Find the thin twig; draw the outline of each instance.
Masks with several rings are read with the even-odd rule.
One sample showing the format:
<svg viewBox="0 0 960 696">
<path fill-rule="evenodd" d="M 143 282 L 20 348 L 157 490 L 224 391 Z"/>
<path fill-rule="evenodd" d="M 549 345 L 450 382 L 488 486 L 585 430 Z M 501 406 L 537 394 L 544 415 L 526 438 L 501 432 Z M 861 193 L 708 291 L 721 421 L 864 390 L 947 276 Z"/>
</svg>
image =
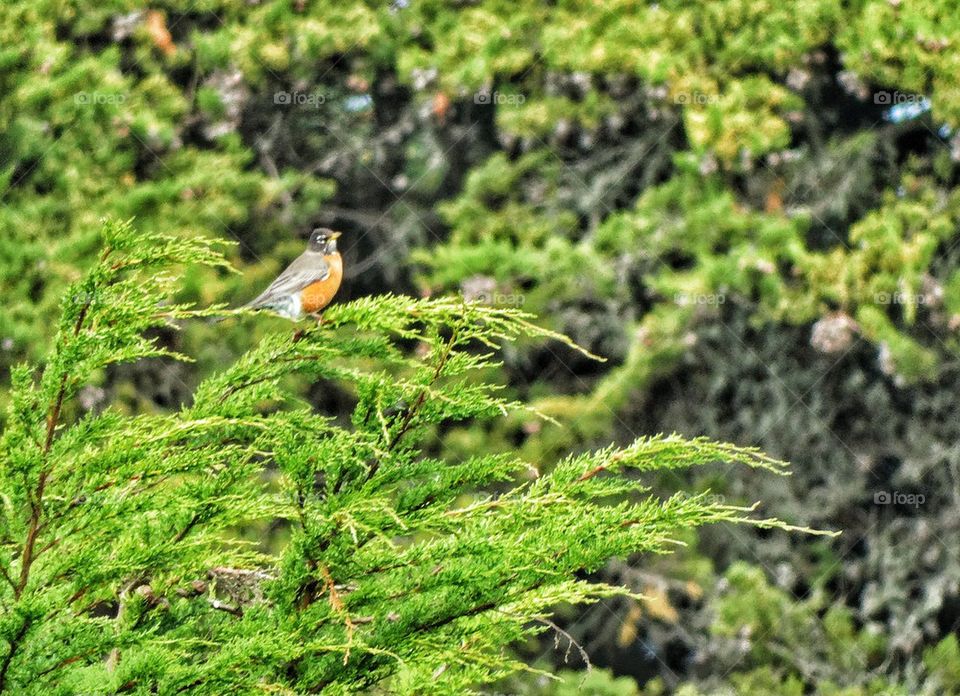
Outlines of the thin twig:
<svg viewBox="0 0 960 696">
<path fill-rule="evenodd" d="M 444 367 L 448 361 L 453 348 L 457 341 L 459 326 L 455 326 L 449 340 L 446 344 L 443 352 L 438 361 L 430 381 L 420 392 L 413 406 L 407 410 L 399 430 L 386 447 L 386 453 L 391 452 L 411 428 L 415 417 L 424 404 L 428 392 L 438 380 Z M 376 459 L 372 465 L 365 480 L 370 481 L 377 472 L 381 464 L 382 459 Z"/>
<path fill-rule="evenodd" d="M 183 540 L 196 524 L 199 522 L 200 518 L 199 514 L 195 513 L 185 527 L 172 538 L 171 543 L 176 544 Z"/>
<path fill-rule="evenodd" d="M 343 664 L 347 665 L 350 654 L 350 645 L 352 645 L 355 626 L 337 590 L 335 582 L 328 568 L 324 565 L 320 564 L 319 568 L 324 580 L 324 589 L 328 591 L 330 605 L 334 612 L 343 617 L 347 632 L 347 648 L 344 655 Z"/>
<path fill-rule="evenodd" d="M 588 670 L 592 669 L 592 664 L 586 651 L 581 644 L 576 641 L 573 636 L 550 620 L 542 617 L 535 617 L 534 620 L 549 627 L 555 632 L 554 643 L 555 649 L 560 647 L 560 639 L 562 635 L 568 642 L 567 648 L 564 654 L 564 663 L 567 663 L 571 649 L 575 647 L 583 660 Z"/>
<path fill-rule="evenodd" d="M 243 614 L 242 608 L 238 606 L 233 606 L 211 597 L 208 602 L 213 609 L 223 611 L 239 618 L 242 618 Z"/>
<path fill-rule="evenodd" d="M 12 589 L 16 590 L 16 585 L 7 571 L 6 568 L 0 565 L 0 577 L 1 575 L 11 587 Z"/>
</svg>

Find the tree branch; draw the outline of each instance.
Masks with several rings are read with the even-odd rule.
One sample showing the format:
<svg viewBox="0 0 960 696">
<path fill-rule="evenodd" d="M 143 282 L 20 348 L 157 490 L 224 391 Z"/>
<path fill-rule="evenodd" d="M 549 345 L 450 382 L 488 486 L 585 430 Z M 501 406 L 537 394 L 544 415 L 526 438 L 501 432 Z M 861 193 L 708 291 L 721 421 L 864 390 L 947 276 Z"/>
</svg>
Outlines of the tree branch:
<svg viewBox="0 0 960 696">
<path fill-rule="evenodd" d="M 49 473 L 49 469 L 44 469 L 40 474 L 31 505 L 31 515 L 21 560 L 21 570 L 18 582 L 14 590 L 15 598 L 19 599 L 28 582 L 31 567 L 34 557 L 34 549 L 41 524 L 43 495 Z M 47 416 L 46 433 L 42 454 L 44 465 L 52 446 L 57 425 L 59 421 L 65 397 L 69 376 L 65 371 L 62 376 L 55 401 Z M 74 338 L 78 335 L 92 303 L 92 298 L 88 298 L 79 313 L 73 331 Z M 109 248 L 103 254 L 104 259 L 109 252 Z"/>
<path fill-rule="evenodd" d="M 9 668 L 20 642 L 26 634 L 29 628 L 30 622 L 27 618 L 23 622 L 17 633 L 10 641 L 8 652 L 0 666 L 0 692 L 6 691 L 6 681 Z"/>
<path fill-rule="evenodd" d="M 446 344 L 443 353 L 440 357 L 430 380 L 426 386 L 421 390 L 414 405 L 408 409 L 398 432 L 386 446 L 386 453 L 391 452 L 411 428 L 415 417 L 422 407 L 429 391 L 437 382 L 444 367 L 449 359 L 451 352 L 457 341 L 459 326 L 454 326 L 450 339 Z M 366 481 L 370 481 L 377 472 L 382 462 L 382 459 L 376 459 L 367 474 Z"/>
</svg>

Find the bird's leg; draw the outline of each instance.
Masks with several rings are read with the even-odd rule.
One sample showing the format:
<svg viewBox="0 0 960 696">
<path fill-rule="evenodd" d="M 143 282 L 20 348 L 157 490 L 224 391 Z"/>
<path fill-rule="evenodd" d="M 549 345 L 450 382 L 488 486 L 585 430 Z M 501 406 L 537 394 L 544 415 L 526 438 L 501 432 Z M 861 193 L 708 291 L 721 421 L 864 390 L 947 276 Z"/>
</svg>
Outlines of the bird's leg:
<svg viewBox="0 0 960 696">
<path fill-rule="evenodd" d="M 324 320 L 323 315 L 321 311 L 309 313 L 305 316 L 317 321 L 316 327 L 323 326 Z M 295 342 L 301 340 L 305 336 L 307 329 L 299 329 L 294 333 L 293 340 Z"/>
</svg>

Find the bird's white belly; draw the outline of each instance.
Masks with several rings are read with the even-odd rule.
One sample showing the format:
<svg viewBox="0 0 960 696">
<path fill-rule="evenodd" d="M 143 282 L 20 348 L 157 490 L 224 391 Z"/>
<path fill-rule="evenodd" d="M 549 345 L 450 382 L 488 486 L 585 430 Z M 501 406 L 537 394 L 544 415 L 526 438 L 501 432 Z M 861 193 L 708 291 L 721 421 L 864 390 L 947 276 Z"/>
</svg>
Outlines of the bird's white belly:
<svg viewBox="0 0 960 696">
<path fill-rule="evenodd" d="M 291 319 L 299 319 L 302 315 L 302 304 L 299 291 L 298 293 L 292 293 L 277 301 L 273 306 L 274 311 L 282 316 Z"/>
</svg>

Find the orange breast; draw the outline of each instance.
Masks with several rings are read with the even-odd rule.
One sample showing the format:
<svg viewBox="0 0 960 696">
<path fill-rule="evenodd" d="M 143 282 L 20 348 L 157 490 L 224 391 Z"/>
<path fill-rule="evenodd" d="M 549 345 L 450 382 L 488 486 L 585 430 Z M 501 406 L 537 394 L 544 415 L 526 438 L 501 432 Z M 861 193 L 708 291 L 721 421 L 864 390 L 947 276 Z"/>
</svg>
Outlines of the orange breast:
<svg viewBox="0 0 960 696">
<path fill-rule="evenodd" d="M 323 257 L 329 267 L 330 271 L 326 279 L 314 283 L 301 290 L 302 311 L 306 313 L 314 313 L 320 311 L 330 303 L 340 286 L 342 278 L 342 257 L 338 253 Z"/>
</svg>

